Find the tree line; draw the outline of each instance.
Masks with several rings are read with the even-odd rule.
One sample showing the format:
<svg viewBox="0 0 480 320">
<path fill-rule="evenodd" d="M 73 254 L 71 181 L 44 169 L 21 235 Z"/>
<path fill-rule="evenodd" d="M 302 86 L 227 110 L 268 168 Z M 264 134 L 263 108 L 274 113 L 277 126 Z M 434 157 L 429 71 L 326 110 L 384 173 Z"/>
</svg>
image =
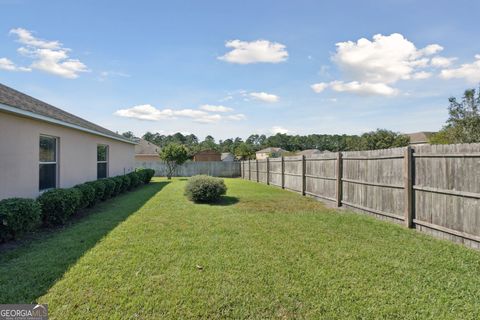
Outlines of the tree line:
<svg viewBox="0 0 480 320">
<path fill-rule="evenodd" d="M 147 132 L 141 137 L 144 139 L 163 148 L 171 144 L 177 144 L 185 146 L 190 157 L 199 151 L 208 150 L 215 150 L 219 152 L 229 152 L 241 158 L 246 159 L 253 158 L 256 151 L 269 147 L 278 147 L 283 149 L 292 153 L 303 150 L 310 149 L 317 149 L 323 151 L 330 151 L 334 152 L 341 151 L 368 150 L 407 146 L 409 142 L 409 138 L 399 133 L 383 129 L 378 130 L 360 135 L 335 135 L 321 134 L 299 135 L 291 135 L 279 133 L 268 137 L 263 134 L 252 134 L 245 140 L 239 137 L 216 141 L 214 137 L 209 135 L 201 142 L 195 134 L 184 135 L 178 132 L 172 135 L 164 135 L 157 133 Z M 132 132 L 127 132 L 122 135 L 129 138 L 133 138 Z"/>
</svg>

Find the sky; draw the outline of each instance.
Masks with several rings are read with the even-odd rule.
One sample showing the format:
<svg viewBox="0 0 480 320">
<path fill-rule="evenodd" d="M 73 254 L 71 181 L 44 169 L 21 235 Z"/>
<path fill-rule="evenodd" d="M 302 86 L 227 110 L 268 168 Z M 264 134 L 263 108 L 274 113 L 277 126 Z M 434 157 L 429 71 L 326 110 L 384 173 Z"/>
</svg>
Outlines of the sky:
<svg viewBox="0 0 480 320">
<path fill-rule="evenodd" d="M 139 137 L 147 131 L 169 134 L 177 132 L 192 133 L 202 138 L 209 134 L 220 140 L 239 136 L 245 138 L 254 133 L 271 135 L 279 132 L 293 134 L 358 134 L 380 128 L 406 133 L 439 130 L 447 118 L 448 97 L 461 95 L 465 89 L 477 87 L 480 82 L 480 42 L 478 37 L 480 1 L 300 1 L 88 1 L 0 0 L 0 82 L 116 132 L 132 131 Z"/>
</svg>

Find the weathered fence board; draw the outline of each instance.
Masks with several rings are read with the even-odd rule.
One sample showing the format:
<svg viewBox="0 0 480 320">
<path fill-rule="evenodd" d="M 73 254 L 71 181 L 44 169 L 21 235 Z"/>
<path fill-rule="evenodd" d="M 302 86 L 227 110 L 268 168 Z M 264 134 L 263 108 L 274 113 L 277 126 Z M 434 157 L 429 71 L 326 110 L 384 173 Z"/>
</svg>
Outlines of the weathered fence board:
<svg viewBox="0 0 480 320">
<path fill-rule="evenodd" d="M 306 158 L 300 157 L 285 157 L 258 161 L 258 168 L 255 160 L 242 162 L 241 175 L 244 179 L 255 181 L 266 183 L 308 195 L 331 201 L 354 210 L 371 214 L 382 219 L 406 225 L 438 237 L 465 244 L 474 248 L 480 248 L 480 144 L 461 144 L 459 145 L 429 145 L 381 150 L 334 153 L 326 153 Z"/>
</svg>

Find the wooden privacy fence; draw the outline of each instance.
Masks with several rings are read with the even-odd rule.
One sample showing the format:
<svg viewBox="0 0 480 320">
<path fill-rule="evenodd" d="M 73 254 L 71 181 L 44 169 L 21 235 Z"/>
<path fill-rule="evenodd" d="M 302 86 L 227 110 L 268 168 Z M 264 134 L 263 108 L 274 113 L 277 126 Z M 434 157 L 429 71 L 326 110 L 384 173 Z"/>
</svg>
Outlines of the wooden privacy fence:
<svg viewBox="0 0 480 320">
<path fill-rule="evenodd" d="M 188 177 L 196 175 L 203 174 L 218 177 L 240 177 L 240 163 L 237 161 L 209 161 L 201 162 L 203 161 L 195 162 L 189 161 L 176 168 L 175 176 L 184 177 Z M 136 168 L 150 168 L 155 170 L 155 176 L 166 176 L 167 168 L 166 164 L 162 161 L 158 160 L 159 161 L 136 161 Z"/>
<path fill-rule="evenodd" d="M 439 237 L 462 243 L 475 248 L 480 248 L 480 144 L 460 144 L 458 145 L 427 145 L 379 150 L 326 153 L 310 157 L 300 156 L 245 161 L 241 162 L 241 174 L 242 178 L 272 185 L 329 201 L 346 208 L 371 214 L 379 218 L 402 224 Z"/>
</svg>

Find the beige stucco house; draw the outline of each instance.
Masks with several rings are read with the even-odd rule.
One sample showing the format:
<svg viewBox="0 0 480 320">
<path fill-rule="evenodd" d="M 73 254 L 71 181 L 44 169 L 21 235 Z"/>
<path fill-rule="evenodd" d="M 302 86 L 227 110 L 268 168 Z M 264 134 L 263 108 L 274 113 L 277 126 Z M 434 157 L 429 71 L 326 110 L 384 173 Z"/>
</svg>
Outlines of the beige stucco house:
<svg viewBox="0 0 480 320">
<path fill-rule="evenodd" d="M 6 86 L 0 84 L 0 199 L 12 197 L 36 197 L 44 190 L 52 188 L 67 188 L 83 182 L 105 177 L 120 175 L 134 170 L 135 143 L 111 131 Z"/>
<path fill-rule="evenodd" d="M 287 152 L 281 148 L 272 147 L 268 147 L 268 148 L 263 149 L 256 152 L 256 159 L 258 160 L 262 160 L 268 158 L 275 158 L 280 157 Z"/>
</svg>

